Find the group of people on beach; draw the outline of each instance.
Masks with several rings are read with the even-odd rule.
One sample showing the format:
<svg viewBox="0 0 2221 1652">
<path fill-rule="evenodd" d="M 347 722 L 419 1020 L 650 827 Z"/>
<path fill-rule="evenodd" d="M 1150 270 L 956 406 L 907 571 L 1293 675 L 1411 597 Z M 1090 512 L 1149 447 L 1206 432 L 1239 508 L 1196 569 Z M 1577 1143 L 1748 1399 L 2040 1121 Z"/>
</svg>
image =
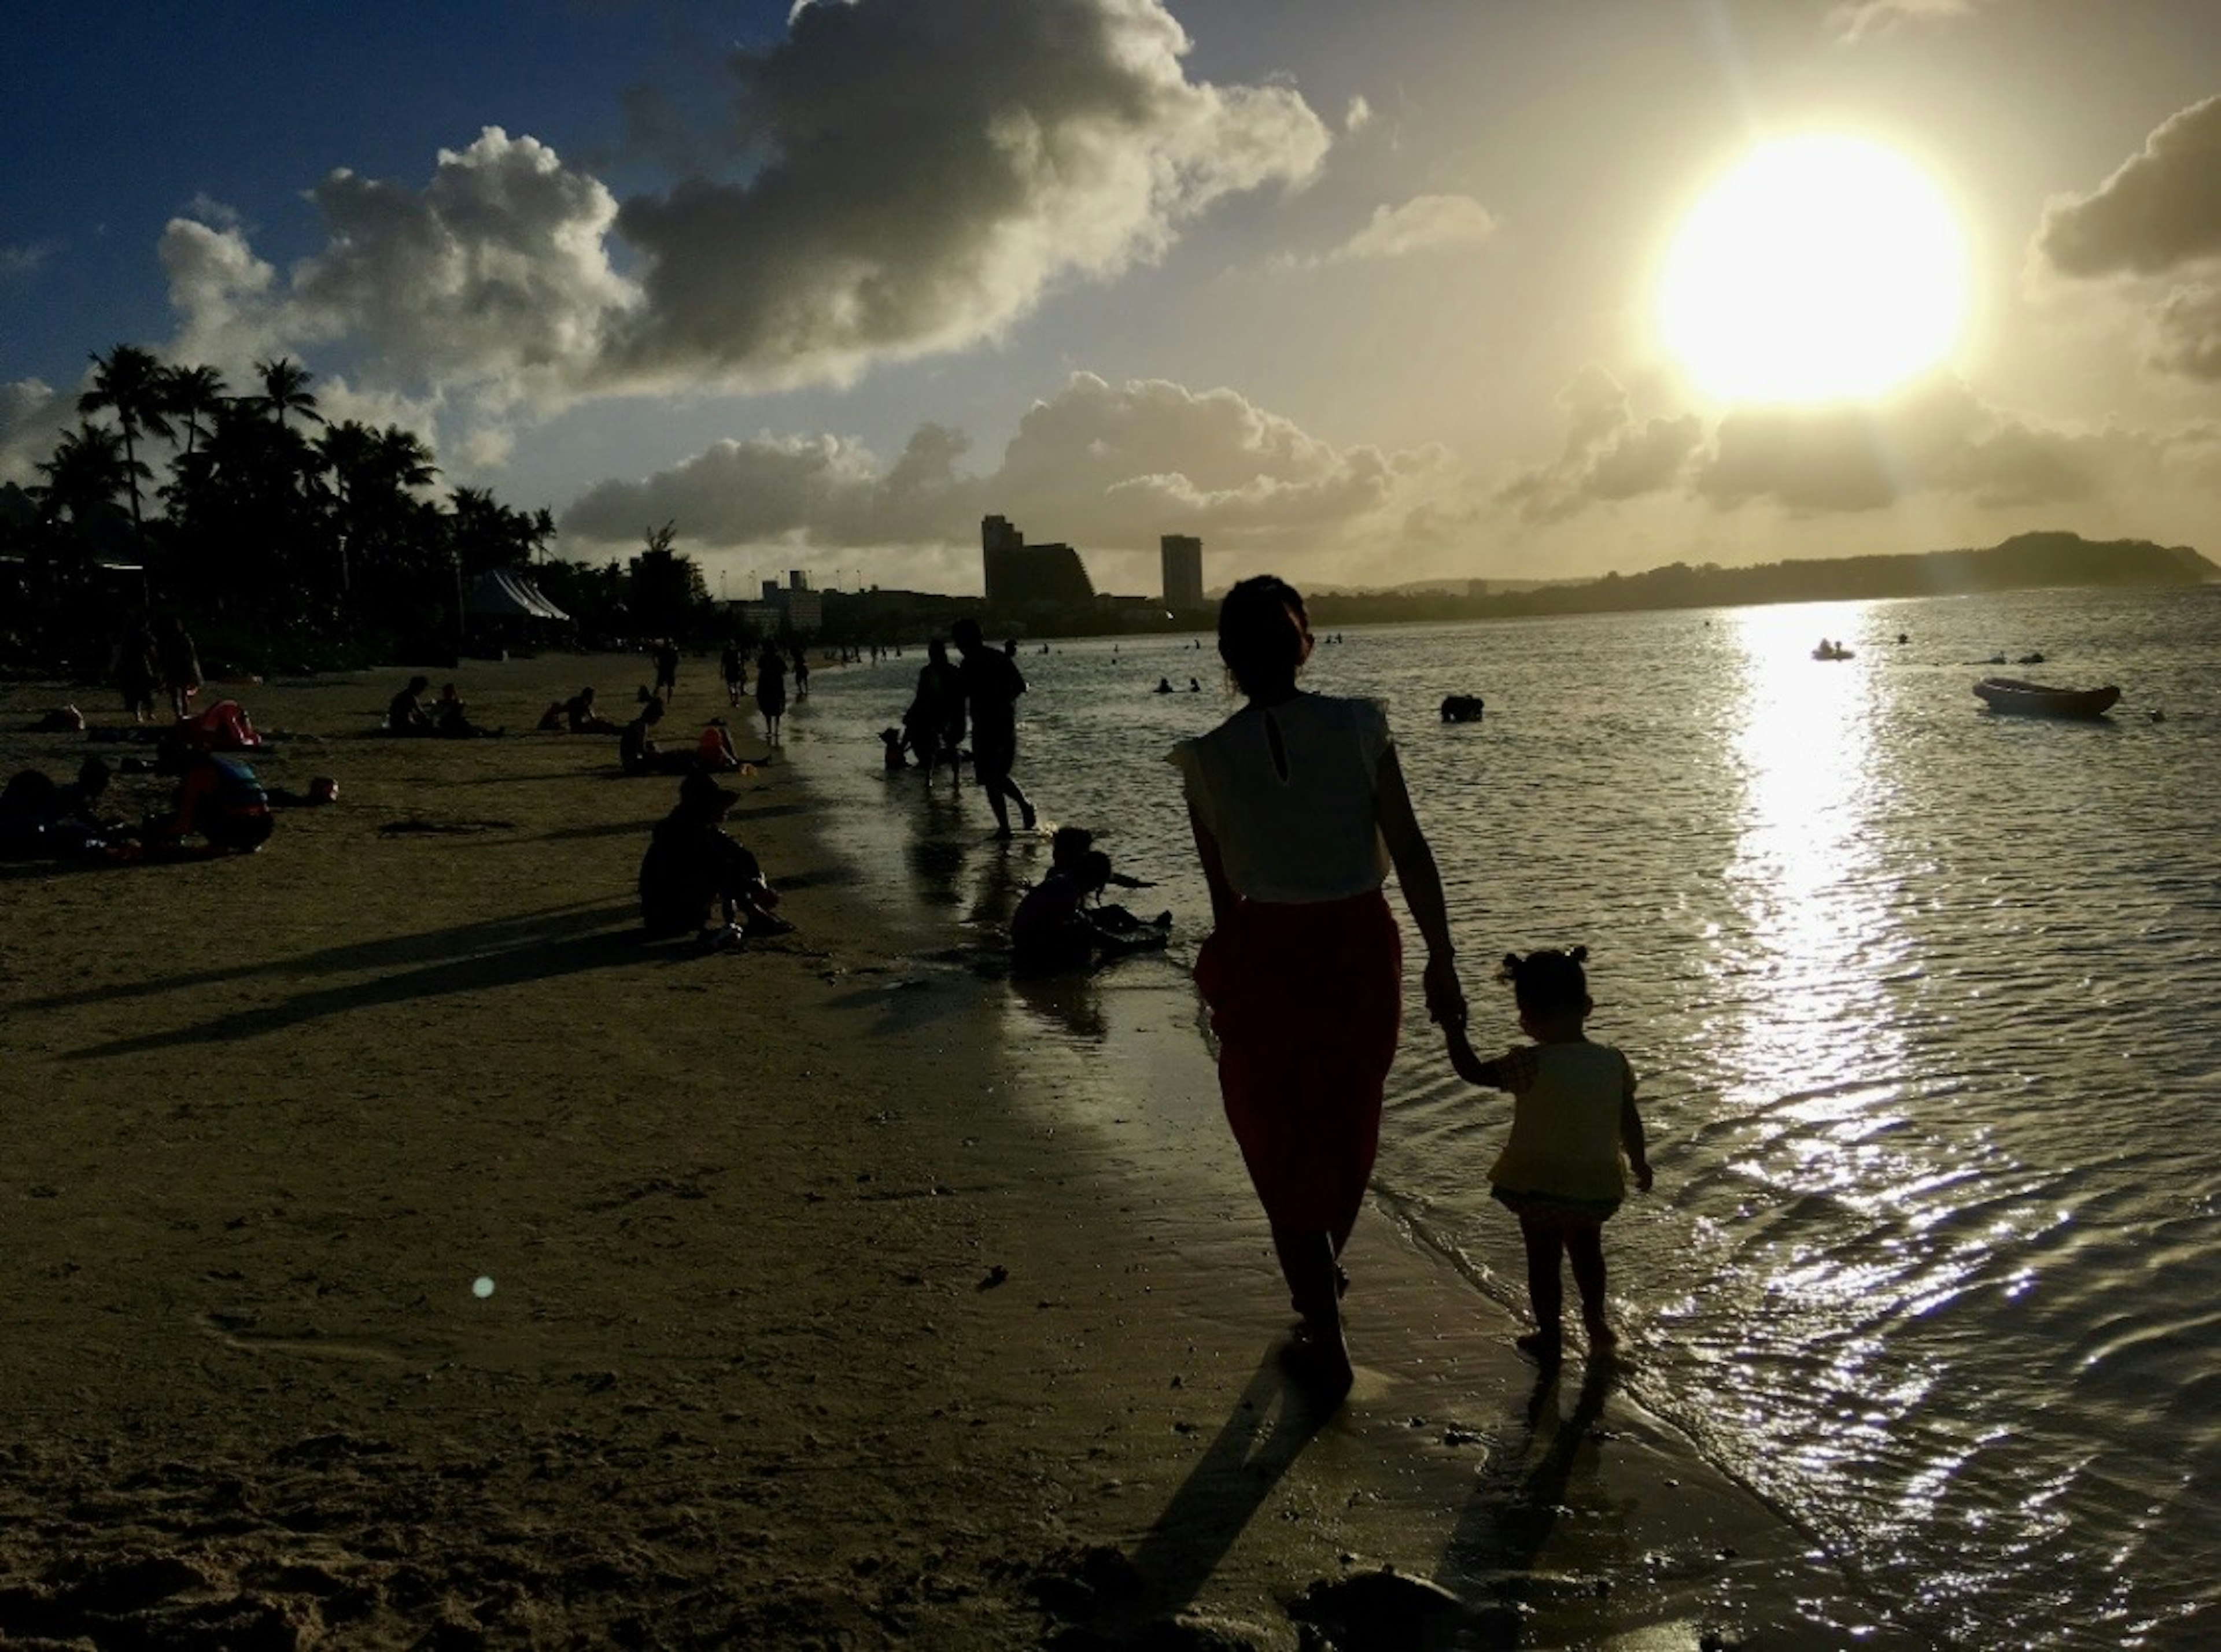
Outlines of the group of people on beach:
<svg viewBox="0 0 2221 1652">
<path fill-rule="evenodd" d="M 1400 1034 L 1402 940 L 1382 891 L 1392 868 L 1425 947 L 1423 997 L 1460 1077 L 1512 1096 L 1511 1132 L 1488 1174 L 1494 1196 L 1518 1217 L 1536 1325 L 1520 1348 L 1553 1367 L 1565 1345 L 1562 1269 L 1570 1263 L 1591 1356 L 1612 1348 L 1600 1231 L 1627 1193 L 1653 1181 L 1631 1064 L 1617 1048 L 1586 1038 L 1590 1001 L 1583 947 L 1505 954 L 1501 968 L 1530 1043 L 1485 1059 L 1472 1046 L 1441 877 L 1415 814 L 1385 714 L 1376 701 L 1302 691 L 1297 679 L 1316 645 L 1302 595 L 1280 578 L 1262 575 L 1236 583 L 1219 609 L 1217 649 L 1245 703 L 1216 728 L 1173 747 L 1214 924 L 1193 969 L 1218 1040 L 1221 1094 L 1298 1319 L 1288 1360 L 1316 1392 L 1338 1400 L 1354 1377 L 1342 1318 L 1345 1252 L 1378 1152 L 1385 1084 Z M 756 857 L 723 827 L 737 796 L 715 776 L 742 768 L 723 718 L 711 718 L 694 747 L 665 751 L 654 734 L 676 695 L 679 650 L 669 642 L 654 648 L 655 679 L 629 724 L 604 716 L 591 687 L 547 709 L 541 727 L 618 735 L 624 772 L 683 776 L 676 803 L 652 832 L 637 880 L 643 925 L 651 937 L 695 936 L 713 947 L 791 928 Z M 932 788 L 944 763 L 954 788 L 966 753 L 1003 839 L 1037 824 L 1035 807 L 1014 779 L 1018 701 L 1029 690 L 1012 645 L 994 649 L 968 617 L 951 627 L 958 660 L 935 638 L 899 727 L 886 733 L 890 767 L 914 755 Z M 165 740 L 163 766 L 178 778 L 171 811 L 141 828 L 147 841 L 174 842 L 196 831 L 218 848 L 252 851 L 270 835 L 270 801 L 242 754 L 255 740 L 243 717 L 189 716 L 200 672 L 182 625 L 127 639 L 122 676 L 128 709 L 145 716 L 156 679 L 172 686 L 177 726 Z M 1010 928 L 1017 967 L 1044 969 L 1165 944 L 1170 913 L 1146 921 L 1102 897 L 1121 877 L 1084 829 L 1053 833 L 1050 872 L 1020 903 Z M 69 785 L 19 774 L 0 796 L 0 851 L 56 833 L 97 840 L 107 770 L 92 757 Z M 395 734 L 476 735 L 450 683 L 428 708 L 429 678 L 416 675 L 390 704 L 385 723 Z M 768 643 L 756 655 L 755 701 L 774 747 L 787 701 L 788 652 Z M 729 706 L 746 690 L 744 651 L 731 643 L 719 662 Z M 798 649 L 791 662 L 797 695 L 806 693 L 807 663 Z M 1291 1037 L 1292 1028 L 1333 1028 L 1332 1037 Z"/>
<path fill-rule="evenodd" d="M 958 787 L 961 764 L 968 757 L 976 784 L 987 798 L 1001 840 L 1013 837 L 1009 812 L 1015 804 L 1023 829 L 1033 831 L 1039 819 L 1035 806 L 1016 781 L 1017 701 L 1029 689 L 1017 660 L 1015 639 L 997 649 L 986 644 L 978 622 L 968 616 L 958 620 L 949 630 L 960 659 L 951 663 L 943 639 L 932 638 L 910 701 L 903 714 L 900 728 L 884 733 L 889 768 L 905 767 L 907 752 L 923 768 L 929 791 L 942 762 L 948 764 L 951 789 Z"/>
</svg>

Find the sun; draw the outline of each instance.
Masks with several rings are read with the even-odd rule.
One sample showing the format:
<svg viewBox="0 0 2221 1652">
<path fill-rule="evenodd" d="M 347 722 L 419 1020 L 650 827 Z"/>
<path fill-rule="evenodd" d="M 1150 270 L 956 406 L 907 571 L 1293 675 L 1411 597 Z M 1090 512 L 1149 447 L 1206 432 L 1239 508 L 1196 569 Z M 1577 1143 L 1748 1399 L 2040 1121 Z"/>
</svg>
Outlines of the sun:
<svg viewBox="0 0 2221 1652">
<path fill-rule="evenodd" d="M 1714 187 L 1680 227 L 1657 292 L 1663 341 L 1704 392 L 1727 402 L 1804 402 L 1874 397 L 1940 364 L 1956 344 L 1965 318 L 1968 280 L 1964 242 L 1955 215 L 1936 186 L 1905 157 L 1865 139 L 1812 135 L 1761 147 Z"/>
</svg>

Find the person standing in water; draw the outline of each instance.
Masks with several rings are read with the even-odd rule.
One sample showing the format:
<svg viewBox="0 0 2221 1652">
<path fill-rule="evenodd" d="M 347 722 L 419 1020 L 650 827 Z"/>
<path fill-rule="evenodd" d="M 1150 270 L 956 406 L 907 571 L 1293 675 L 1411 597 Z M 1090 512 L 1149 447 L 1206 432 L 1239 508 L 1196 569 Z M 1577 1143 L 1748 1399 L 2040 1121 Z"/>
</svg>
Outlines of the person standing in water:
<svg viewBox="0 0 2221 1652">
<path fill-rule="evenodd" d="M 780 723 L 787 704 L 786 669 L 785 657 L 775 643 L 766 642 L 758 658 L 758 678 L 755 695 L 758 709 L 765 720 L 767 745 L 781 745 Z"/>
<path fill-rule="evenodd" d="M 1606 1274 L 1600 1229 L 1623 1202 L 1630 1170 L 1636 1188 L 1647 1192 L 1653 1184 L 1642 1123 L 1636 1106 L 1636 1075 L 1618 1049 L 1586 1039 L 1583 1025 L 1592 1008 L 1585 974 L 1586 948 L 1540 951 L 1504 958 L 1501 975 L 1513 988 L 1520 1026 L 1535 1042 L 1486 1062 L 1474 1053 L 1461 1025 L 1445 1025 L 1451 1065 L 1467 1083 L 1511 1092 L 1514 1108 L 1510 1139 L 1489 1173 L 1492 1197 L 1518 1215 L 1526 1256 L 1529 1290 L 1538 1327 L 1516 1343 L 1548 1368 L 1561 1357 L 1563 1295 L 1561 1260 L 1571 1261 L 1591 1356 L 1611 1351 L 1618 1340 L 1606 1318 Z"/>
<path fill-rule="evenodd" d="M 1340 1312 L 1341 1258 L 1361 1206 L 1377 1150 L 1385 1082 L 1397 1045 L 1401 1012 L 1402 940 L 1381 889 L 1392 863 L 1428 952 L 1423 982 L 1430 1018 L 1451 1026 L 1466 1018 L 1439 872 L 1414 814 L 1384 710 L 1374 701 L 1301 692 L 1296 679 L 1315 645 L 1301 595 L 1279 578 L 1263 575 L 1236 583 L 1219 610 L 1218 650 L 1247 703 L 1213 731 L 1174 747 L 1216 926 L 1200 951 L 1194 974 L 1220 1042 L 1219 1077 L 1225 1112 L 1259 1197 L 1300 1325 L 1286 1357 L 1300 1378 L 1325 1400 L 1337 1404 L 1354 1380 Z"/>
<path fill-rule="evenodd" d="M 1011 836 L 1007 805 L 1017 803 L 1023 826 L 1030 832 L 1036 825 L 1036 809 L 1012 777 L 1017 750 L 1017 700 L 1029 690 L 1026 679 L 1009 654 L 985 645 L 978 622 L 967 615 L 954 624 L 950 633 L 962 656 L 958 675 L 969 717 L 974 780 L 986 795 L 997 822 L 997 838 L 1007 839 Z"/>
</svg>

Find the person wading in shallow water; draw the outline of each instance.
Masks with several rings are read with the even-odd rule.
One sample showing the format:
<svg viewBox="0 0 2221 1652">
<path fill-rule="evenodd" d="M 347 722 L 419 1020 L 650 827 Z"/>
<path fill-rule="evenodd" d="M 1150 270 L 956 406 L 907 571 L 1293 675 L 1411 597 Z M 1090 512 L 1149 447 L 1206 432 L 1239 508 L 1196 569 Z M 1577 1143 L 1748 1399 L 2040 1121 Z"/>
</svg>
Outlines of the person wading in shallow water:
<svg viewBox="0 0 2221 1652">
<path fill-rule="evenodd" d="M 1016 802 L 1024 827 L 1030 832 L 1037 824 L 1035 807 L 1012 777 L 1017 750 L 1016 702 L 1029 689 L 1023 676 L 1010 655 L 985 645 L 979 624 L 967 616 L 956 621 L 950 632 L 962 658 L 957 672 L 969 716 L 974 781 L 986 795 L 998 824 L 997 837 L 1011 837 L 1007 804 Z"/>
<path fill-rule="evenodd" d="M 1338 1263 L 1361 1204 L 1376 1153 L 1385 1082 L 1397 1044 L 1401 1008 L 1401 941 L 1381 889 L 1391 863 L 1429 953 L 1423 979 L 1430 1018 L 1456 1026 L 1466 1020 L 1439 873 L 1413 811 L 1384 712 L 1376 702 L 1300 692 L 1295 680 L 1314 646 L 1302 597 L 1284 581 L 1266 575 L 1237 583 L 1219 611 L 1219 652 L 1248 703 L 1212 732 L 1174 747 L 1215 921 L 1194 971 L 1220 1042 L 1219 1075 L 1225 1111 L 1270 1225 L 1274 1248 L 1301 1323 L 1286 1356 L 1292 1368 L 1321 1398 L 1337 1403 L 1354 1380 L 1338 1304 L 1347 1281 Z"/>
</svg>

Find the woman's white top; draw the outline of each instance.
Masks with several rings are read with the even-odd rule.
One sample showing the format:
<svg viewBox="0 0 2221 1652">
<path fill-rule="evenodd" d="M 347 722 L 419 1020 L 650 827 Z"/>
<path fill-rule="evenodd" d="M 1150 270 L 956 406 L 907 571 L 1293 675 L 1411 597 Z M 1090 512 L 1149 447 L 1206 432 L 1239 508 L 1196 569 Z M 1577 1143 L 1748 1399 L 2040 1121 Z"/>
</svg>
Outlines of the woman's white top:
<svg viewBox="0 0 2221 1652">
<path fill-rule="evenodd" d="M 1167 757 L 1182 771 L 1189 805 L 1218 845 L 1227 880 L 1236 893 L 1250 900 L 1295 903 L 1341 900 L 1379 889 L 1391 864 L 1375 820 L 1374 795 L 1380 764 L 1392 745 L 1384 708 L 1376 701 L 1301 693 L 1270 708 L 1249 704 L 1207 734 L 1179 744 Z M 1275 761 L 1273 732 L 1276 728 L 1286 770 Z"/>
</svg>

